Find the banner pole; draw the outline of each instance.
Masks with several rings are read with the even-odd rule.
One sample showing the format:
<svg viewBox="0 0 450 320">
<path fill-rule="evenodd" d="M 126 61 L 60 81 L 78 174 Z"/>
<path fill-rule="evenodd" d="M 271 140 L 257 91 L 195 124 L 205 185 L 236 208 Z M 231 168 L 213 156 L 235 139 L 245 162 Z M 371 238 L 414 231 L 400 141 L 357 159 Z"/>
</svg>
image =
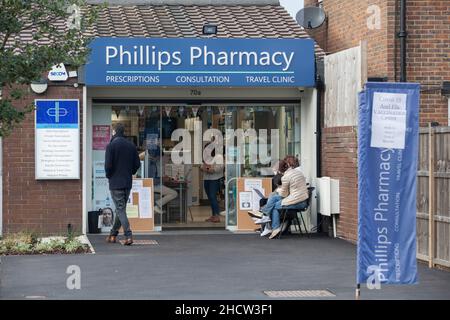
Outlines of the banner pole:
<svg viewBox="0 0 450 320">
<path fill-rule="evenodd" d="M 435 167 L 434 154 L 435 150 L 434 145 L 435 144 L 434 137 L 434 129 L 430 122 L 429 127 L 429 146 L 428 150 L 429 156 L 429 195 L 428 193 L 429 201 L 428 200 L 429 207 L 429 211 L 428 228 L 429 226 L 428 245 L 429 268 L 433 268 L 434 266 L 435 236 L 435 225 L 434 221 L 435 203 L 435 194 L 434 177 Z"/>
<path fill-rule="evenodd" d="M 358 300 L 359 300 L 360 296 L 360 285 L 361 284 L 357 283 L 355 291 L 355 299 Z"/>
</svg>

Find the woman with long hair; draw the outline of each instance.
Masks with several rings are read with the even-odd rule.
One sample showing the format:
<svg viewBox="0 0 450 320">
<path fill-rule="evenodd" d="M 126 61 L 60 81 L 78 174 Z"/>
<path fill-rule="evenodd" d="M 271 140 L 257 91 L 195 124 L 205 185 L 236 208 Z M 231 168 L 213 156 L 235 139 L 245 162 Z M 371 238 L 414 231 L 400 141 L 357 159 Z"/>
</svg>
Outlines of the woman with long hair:
<svg viewBox="0 0 450 320">
<path fill-rule="evenodd" d="M 281 232 L 280 217 L 279 209 L 294 209 L 301 210 L 307 207 L 308 192 L 305 178 L 302 172 L 299 168 L 299 160 L 294 156 L 286 156 L 283 160 L 285 161 L 287 168 L 281 179 L 281 186 L 270 196 L 266 205 L 260 210 L 265 216 L 255 223 L 264 224 L 271 222 L 271 229 L 264 230 L 262 235 L 266 235 L 270 233 L 270 239 L 272 239 L 278 235 Z"/>
</svg>

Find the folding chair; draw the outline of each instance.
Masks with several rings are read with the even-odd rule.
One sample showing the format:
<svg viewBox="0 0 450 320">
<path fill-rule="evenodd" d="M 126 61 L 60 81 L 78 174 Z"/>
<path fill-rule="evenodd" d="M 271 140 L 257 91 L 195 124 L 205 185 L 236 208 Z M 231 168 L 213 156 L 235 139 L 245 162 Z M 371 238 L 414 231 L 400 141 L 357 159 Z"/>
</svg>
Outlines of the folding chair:
<svg viewBox="0 0 450 320">
<path fill-rule="evenodd" d="M 308 187 L 307 190 L 308 190 L 308 194 L 307 205 L 304 209 L 298 210 L 300 209 L 285 209 L 281 208 L 280 213 L 280 217 L 282 221 L 282 225 L 286 222 L 291 222 L 292 224 L 292 221 L 296 222 L 296 230 L 298 225 L 299 235 L 300 237 L 304 234 L 302 230 L 302 225 L 303 225 L 305 232 L 308 236 L 309 238 L 310 234 L 306 226 L 306 224 L 303 217 L 303 212 L 306 212 L 310 206 L 311 199 L 313 190 L 316 188 L 312 187 Z M 279 232 L 278 238 L 281 238 L 283 232 Z M 300 217 L 302 224 L 301 226 L 300 221 L 298 217 L 298 213 L 300 213 Z"/>
</svg>

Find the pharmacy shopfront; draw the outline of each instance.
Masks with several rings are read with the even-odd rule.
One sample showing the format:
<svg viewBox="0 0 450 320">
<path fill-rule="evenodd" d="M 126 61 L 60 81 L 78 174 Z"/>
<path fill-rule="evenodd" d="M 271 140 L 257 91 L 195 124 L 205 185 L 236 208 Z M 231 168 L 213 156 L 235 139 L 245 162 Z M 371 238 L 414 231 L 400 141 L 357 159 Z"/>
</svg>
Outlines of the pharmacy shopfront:
<svg viewBox="0 0 450 320">
<path fill-rule="evenodd" d="M 268 195 L 272 190 L 271 181 L 273 162 L 265 158 L 281 158 L 290 154 L 299 156 L 306 179 L 313 184 L 316 176 L 316 154 L 317 92 L 315 88 L 315 63 L 314 42 L 309 39 L 247 39 L 153 38 L 95 38 L 91 44 L 92 50 L 89 60 L 84 69 L 83 106 L 83 175 L 83 230 L 87 232 L 88 212 L 112 206 L 104 171 L 105 150 L 112 133 L 112 127 L 117 121 L 125 125 L 125 137 L 135 144 L 141 156 L 141 166 L 135 178 L 127 210 L 135 232 L 149 232 L 171 230 L 178 228 L 221 228 L 233 231 L 250 231 L 255 228 L 245 211 L 257 205 L 258 196 L 255 188 Z M 201 165 L 202 161 L 196 150 L 205 145 L 210 138 L 208 132 L 223 134 L 236 133 L 235 139 L 224 139 L 224 175 L 218 195 L 222 215 L 220 223 L 204 222 L 211 212 L 203 184 Z M 313 200 L 308 221 L 310 227 L 316 225 L 316 206 Z M 106 220 L 102 230 L 107 232 L 108 224 Z M 173 160 L 180 158 L 186 161 L 181 163 Z M 256 140 L 251 136 L 249 132 L 256 133 Z"/>
</svg>

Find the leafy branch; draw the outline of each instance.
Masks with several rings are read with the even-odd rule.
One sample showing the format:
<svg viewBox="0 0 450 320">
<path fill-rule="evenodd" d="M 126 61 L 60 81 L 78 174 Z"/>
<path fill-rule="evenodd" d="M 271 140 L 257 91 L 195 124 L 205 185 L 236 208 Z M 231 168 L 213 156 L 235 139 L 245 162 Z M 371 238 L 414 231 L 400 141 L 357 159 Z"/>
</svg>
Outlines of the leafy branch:
<svg viewBox="0 0 450 320">
<path fill-rule="evenodd" d="M 97 16 L 98 10 L 102 7 L 88 5 L 85 0 L 0 0 L 0 90 L 3 94 L 0 98 L 0 137 L 9 135 L 15 126 L 25 119 L 26 114 L 34 110 L 34 106 L 18 106 L 19 102 L 29 93 L 24 90 L 24 85 L 28 85 L 32 82 L 40 79 L 42 75 L 50 70 L 52 66 L 61 63 L 77 67 L 84 64 L 89 53 L 88 45 L 91 39 L 88 35 L 89 31 Z M 73 27 L 73 22 L 78 22 L 77 27 Z M 78 7 L 81 15 L 76 15 L 78 11 Z"/>
</svg>

